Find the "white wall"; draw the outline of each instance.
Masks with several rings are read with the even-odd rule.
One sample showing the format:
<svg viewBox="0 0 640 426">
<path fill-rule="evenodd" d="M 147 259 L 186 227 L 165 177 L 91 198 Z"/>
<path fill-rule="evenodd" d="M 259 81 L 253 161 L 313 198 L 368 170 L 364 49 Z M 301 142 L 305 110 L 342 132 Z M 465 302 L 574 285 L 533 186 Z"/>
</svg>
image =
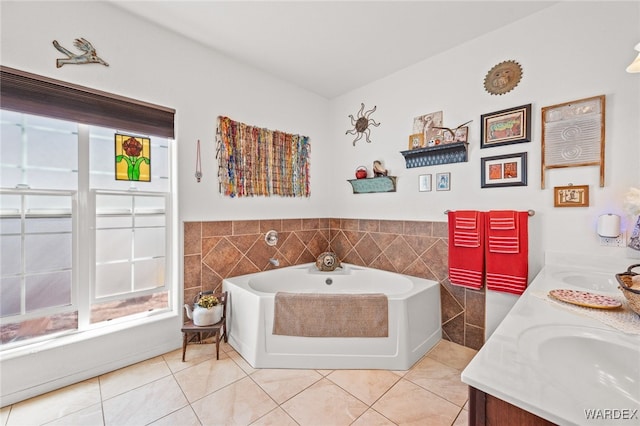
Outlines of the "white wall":
<svg viewBox="0 0 640 426">
<path fill-rule="evenodd" d="M 629 186 L 640 183 L 639 119 L 640 77 L 623 72 L 635 55 L 632 48 L 640 39 L 639 3 L 562 3 L 352 92 L 329 101 L 230 60 L 127 15 L 111 5 L 94 2 L 1 2 L 0 64 L 158 104 L 176 109 L 180 221 L 301 217 L 340 217 L 444 221 L 446 209 L 536 209 L 536 216 L 531 219 L 531 270 L 536 273 L 543 261 L 543 252 L 549 250 L 621 256 L 623 249 L 601 248 L 592 229 L 598 215 L 605 212 L 622 213 L 620 199 Z M 221 114 L 253 125 L 308 135 L 312 141 L 312 195 L 309 199 L 273 198 L 230 199 L 218 195 L 214 141 L 215 119 Z M 180 346 L 178 316 L 151 324 L 147 328 L 38 353 L 24 359 L 2 360 L 2 404 L 11 403 L 6 394 L 23 397 L 160 353 L 168 348 Z M 599 94 L 607 95 L 606 187 L 598 188 L 598 170 L 591 168 L 547 171 L 547 189 L 540 190 L 540 107 Z M 469 163 L 406 170 L 400 151 L 406 149 L 414 116 L 443 109 L 446 125 L 456 125 L 472 118 Z M 533 103 L 533 142 L 479 150 L 479 115 L 527 103 Z M 529 187 L 480 189 L 480 157 L 529 151 Z M 381 159 L 398 179 L 398 192 L 386 194 L 353 195 L 348 182 L 358 165 L 370 166 L 374 159 Z M 524 66 L 524 78 L 515 90 L 502 96 L 489 96 L 481 86 L 486 72 L 497 63 L 511 58 Z M 88 38 L 111 67 L 92 65 L 55 67 L 55 59 L 60 56 L 50 43 L 55 39 L 68 48 L 76 37 Z M 553 209 L 551 187 L 570 183 L 590 185 L 592 206 L 585 209 Z M 360 140 L 354 148 L 345 132 L 352 127 L 347 116 L 356 113 L 363 101 L 367 109 L 377 104 L 378 110 L 371 116 L 383 124 L 372 130 L 372 144 Z M 449 192 L 418 193 L 418 174 L 451 171 L 453 183 Z M 196 139 L 202 140 L 203 181 L 198 185 L 194 177 Z M 39 363 L 38 374 L 6 376 L 5 371 L 24 371 L 35 362 Z M 425 44 L 447 35 L 430 34 L 425 26 Z M 78 367 L 70 358 L 86 360 Z"/>
<path fill-rule="evenodd" d="M 330 168 L 326 165 L 330 150 L 327 127 L 330 101 L 258 71 L 238 64 L 187 40 L 132 17 L 113 5 L 96 2 L 13 2 L 1 1 L 1 64 L 10 67 L 173 108 L 177 111 L 176 117 L 180 235 L 183 221 L 308 217 L 329 217 L 331 206 L 328 202 Z M 76 341 L 66 346 L 40 346 L 27 356 L 2 355 L 2 405 L 172 350 L 181 346 L 180 311 L 176 315 L 149 323 L 136 329 L 115 331 L 87 341 Z M 312 147 L 311 174 L 311 198 L 263 198 L 231 199 L 218 194 L 215 142 L 216 117 L 220 115 L 261 127 L 310 136 Z M 57 68 L 54 61 L 62 55 L 51 45 L 54 39 L 73 51 L 73 39 L 83 37 L 93 43 L 98 54 L 111 65 L 107 67 L 95 64 Z M 195 179 L 196 142 L 201 139 L 203 179 L 200 184 Z M 181 250 L 176 262 L 177 300 L 182 298 L 182 254 Z"/>
<path fill-rule="evenodd" d="M 132 16 L 112 5 L 99 2 L 56 1 L 36 2 L 10 2 L 2 1 L 2 65 L 7 66 L 177 109 L 176 124 L 178 152 L 178 169 L 181 219 L 186 221 L 294 217 L 315 217 L 328 215 L 331 207 L 327 202 L 329 170 L 323 166 L 330 153 L 327 125 L 330 101 L 251 68 L 246 67 L 201 46 Z M 258 197 L 243 199 L 233 199 L 219 195 L 217 180 L 217 161 L 215 157 L 215 141 L 216 117 L 221 115 L 256 126 L 310 136 L 312 149 L 311 174 L 311 198 Z M 73 39 L 83 37 L 92 42 L 98 53 L 111 66 L 91 65 L 55 67 L 55 59 L 62 56 L 51 44 L 54 39 L 73 51 Z M 201 140 L 203 178 L 199 185 L 194 179 L 197 139 Z"/>
<path fill-rule="evenodd" d="M 333 215 L 339 217 L 445 221 L 444 211 L 463 209 L 533 209 L 537 212 L 530 220 L 530 277 L 534 276 L 544 263 L 544 251 L 565 251 L 613 256 L 626 256 L 626 248 L 600 247 L 594 224 L 600 214 L 612 212 L 622 215 L 624 224 L 628 229 L 631 218 L 624 215 L 622 207 L 623 194 L 632 186 L 640 187 L 640 75 L 626 73 L 625 69 L 637 53 L 632 49 L 640 40 L 640 2 L 563 2 L 522 20 L 483 36 L 333 100 L 332 105 L 332 137 L 337 143 L 333 168 L 335 195 Z M 541 190 L 541 132 L 540 111 L 542 107 L 602 94 L 606 95 L 606 148 L 605 187 L 599 188 L 599 168 L 587 167 L 550 170 L 546 172 L 546 188 Z M 469 161 L 464 163 L 406 169 L 401 151 L 407 149 L 414 117 L 436 111 L 443 111 L 445 126 L 454 127 L 471 119 Z M 532 103 L 532 142 L 480 149 L 480 115 Z M 484 157 L 528 151 L 528 183 L 527 187 L 480 188 L 480 160 Z M 356 167 L 362 164 L 370 168 L 375 159 L 382 160 L 392 175 L 398 176 L 397 193 L 353 195 L 349 184 L 344 180 L 353 178 Z M 514 90 L 501 96 L 491 95 L 484 90 L 483 79 L 490 68 L 505 60 L 516 60 L 523 68 L 523 78 Z M 553 208 L 553 186 L 590 185 L 590 204 L 589 208 Z M 378 110 L 370 116 L 382 124 L 372 128 L 370 145 L 362 140 L 352 146 L 353 137 L 344 133 L 351 127 L 348 115 L 357 113 L 363 101 L 367 110 L 376 105 Z M 487 330 L 490 334 L 515 300 L 515 296 L 487 293 Z M 451 192 L 418 192 L 418 175 L 429 173 L 434 177 L 438 172 L 451 172 Z M 425 32 L 425 42 L 435 42 L 446 35 Z"/>
</svg>

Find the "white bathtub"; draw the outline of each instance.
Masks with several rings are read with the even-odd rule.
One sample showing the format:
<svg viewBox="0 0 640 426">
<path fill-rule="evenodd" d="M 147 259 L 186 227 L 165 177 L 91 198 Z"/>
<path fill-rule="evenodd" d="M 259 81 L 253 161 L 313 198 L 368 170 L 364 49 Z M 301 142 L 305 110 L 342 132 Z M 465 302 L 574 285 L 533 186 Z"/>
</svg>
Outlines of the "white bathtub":
<svg viewBox="0 0 640 426">
<path fill-rule="evenodd" d="M 254 368 L 355 369 L 374 369 L 407 370 L 441 339 L 440 289 L 438 282 L 344 263 L 343 268 L 332 272 L 321 272 L 311 263 L 229 278 L 223 280 L 223 290 L 229 291 L 229 304 L 227 308 L 229 344 Z M 275 293 L 279 291 L 301 293 L 339 293 L 346 294 L 369 293 L 385 293 L 389 302 L 389 324 L 388 337 L 305 337 L 272 335 Z"/>
</svg>

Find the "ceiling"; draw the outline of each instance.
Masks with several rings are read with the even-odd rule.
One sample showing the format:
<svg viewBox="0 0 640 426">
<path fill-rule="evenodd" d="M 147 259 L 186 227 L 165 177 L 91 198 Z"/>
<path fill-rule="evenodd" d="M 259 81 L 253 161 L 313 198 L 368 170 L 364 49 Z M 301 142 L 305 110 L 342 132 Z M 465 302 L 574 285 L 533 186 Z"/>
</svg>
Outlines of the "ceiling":
<svg viewBox="0 0 640 426">
<path fill-rule="evenodd" d="M 253 1 L 150 1 L 110 0 L 118 7 L 208 47 L 237 61 L 251 66 L 329 99 L 333 98 L 445 51 L 557 3 L 542 1 Z"/>
</svg>

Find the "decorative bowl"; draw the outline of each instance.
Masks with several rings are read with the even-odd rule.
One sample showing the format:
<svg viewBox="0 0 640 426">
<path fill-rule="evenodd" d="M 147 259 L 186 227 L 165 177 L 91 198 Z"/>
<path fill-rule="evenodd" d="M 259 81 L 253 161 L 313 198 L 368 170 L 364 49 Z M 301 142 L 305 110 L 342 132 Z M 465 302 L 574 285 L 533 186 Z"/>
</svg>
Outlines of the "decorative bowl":
<svg viewBox="0 0 640 426">
<path fill-rule="evenodd" d="M 639 275 L 638 273 L 632 271 L 635 267 L 640 267 L 640 264 L 635 264 L 628 267 L 627 271 L 622 273 L 616 274 L 616 278 L 619 284 L 619 288 L 622 292 L 627 300 L 630 308 L 640 316 L 640 280 L 633 278 Z"/>
</svg>

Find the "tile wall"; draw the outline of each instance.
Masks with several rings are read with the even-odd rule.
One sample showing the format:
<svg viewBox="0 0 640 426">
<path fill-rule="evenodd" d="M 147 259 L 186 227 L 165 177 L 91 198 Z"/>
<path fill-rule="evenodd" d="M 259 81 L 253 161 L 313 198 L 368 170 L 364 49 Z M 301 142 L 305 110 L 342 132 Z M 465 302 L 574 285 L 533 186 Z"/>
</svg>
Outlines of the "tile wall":
<svg viewBox="0 0 640 426">
<path fill-rule="evenodd" d="M 268 270 L 276 267 L 269 262 L 270 258 L 278 259 L 280 267 L 311 262 L 323 251 L 334 251 L 341 261 L 438 281 L 441 285 L 441 301 L 443 338 L 474 349 L 479 349 L 484 341 L 484 315 L 485 297 L 484 290 L 478 291 L 452 286 L 448 280 L 448 235 L 446 222 L 434 222 L 331 218 L 327 219 L 293 219 L 193 222 L 184 222 L 184 301 L 192 301 L 199 291 L 217 289 L 226 277 Z M 279 241 L 275 247 L 268 246 L 264 239 L 266 232 L 273 229 L 279 232 Z"/>
</svg>

